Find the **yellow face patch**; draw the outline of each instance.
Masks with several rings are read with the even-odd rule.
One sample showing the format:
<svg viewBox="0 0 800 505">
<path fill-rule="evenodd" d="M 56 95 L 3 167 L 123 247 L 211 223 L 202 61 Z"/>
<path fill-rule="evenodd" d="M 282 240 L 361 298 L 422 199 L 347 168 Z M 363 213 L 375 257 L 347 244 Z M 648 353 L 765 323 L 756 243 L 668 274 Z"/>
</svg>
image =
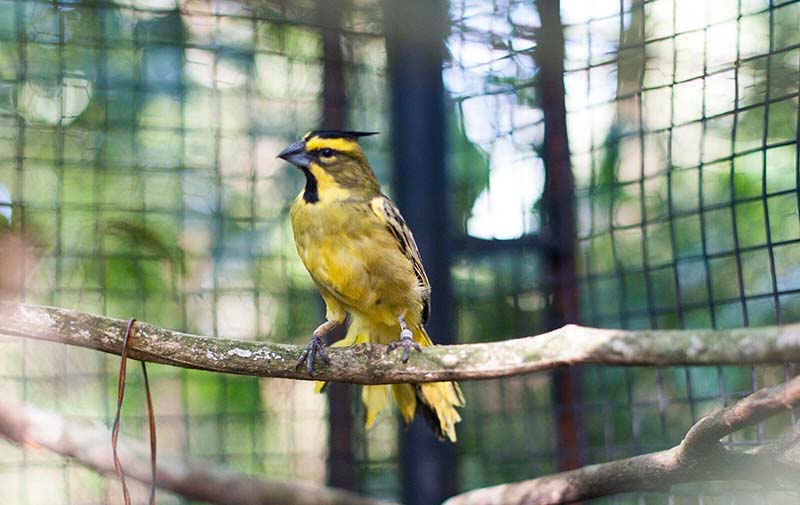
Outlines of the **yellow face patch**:
<svg viewBox="0 0 800 505">
<path fill-rule="evenodd" d="M 346 198 L 349 193 L 336 182 L 335 178 L 318 164 L 312 161 L 309 166 L 309 170 L 316 180 L 318 192 L 321 198 L 327 200 L 342 198 Z"/>
</svg>

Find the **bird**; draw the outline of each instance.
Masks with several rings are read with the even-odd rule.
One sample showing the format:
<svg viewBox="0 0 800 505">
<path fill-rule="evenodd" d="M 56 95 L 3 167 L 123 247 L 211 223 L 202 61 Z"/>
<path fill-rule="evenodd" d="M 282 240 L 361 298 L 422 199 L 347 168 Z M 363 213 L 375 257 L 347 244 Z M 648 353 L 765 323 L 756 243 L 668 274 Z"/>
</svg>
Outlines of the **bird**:
<svg viewBox="0 0 800 505">
<path fill-rule="evenodd" d="M 431 288 L 414 238 L 396 204 L 382 192 L 380 184 L 358 140 L 378 133 L 361 131 L 316 130 L 308 133 L 279 153 L 278 157 L 296 166 L 305 176 L 305 185 L 291 204 L 290 219 L 297 251 L 325 303 L 327 319 L 315 329 L 297 364 L 298 370 L 305 364 L 307 374 L 312 375 L 316 357 L 329 362 L 323 337 L 350 317 L 350 323 L 345 337 L 330 346 L 341 347 L 369 342 L 387 345 L 387 352 L 402 348 L 402 361 L 407 362 L 411 352 L 434 345 L 423 326 L 429 320 Z M 433 429 L 440 440 L 457 441 L 455 426 L 461 419 L 457 407 L 464 407 L 464 395 L 455 381 L 418 384 L 365 385 L 361 396 L 366 410 L 365 428 L 369 429 L 392 395 L 407 426 L 419 412 Z M 324 390 L 325 383 L 317 382 L 317 392 Z"/>
</svg>

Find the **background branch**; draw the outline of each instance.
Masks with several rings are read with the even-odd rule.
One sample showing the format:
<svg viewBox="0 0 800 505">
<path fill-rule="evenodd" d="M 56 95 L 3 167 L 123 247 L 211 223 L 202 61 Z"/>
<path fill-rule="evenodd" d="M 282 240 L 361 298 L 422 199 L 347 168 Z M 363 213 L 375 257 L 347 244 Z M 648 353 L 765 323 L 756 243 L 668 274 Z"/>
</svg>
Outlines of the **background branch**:
<svg viewBox="0 0 800 505">
<path fill-rule="evenodd" d="M 719 441 L 724 436 L 800 405 L 800 377 L 796 377 L 784 385 L 769 389 L 762 389 L 731 406 L 706 416 L 693 426 L 679 445 L 667 450 L 585 467 L 575 470 L 513 484 L 506 484 L 474 490 L 449 499 L 444 505 L 552 505 L 569 503 L 609 495 L 635 491 L 666 491 L 674 484 L 718 480 L 747 480 L 774 486 L 783 480 L 796 486 L 800 478 L 800 426 L 796 426 L 788 434 L 777 441 L 748 451 L 738 451 L 724 447 Z"/>
<path fill-rule="evenodd" d="M 158 463 L 157 486 L 187 498 L 222 505 L 393 505 L 389 502 L 368 499 L 349 492 L 309 483 L 258 479 L 194 458 L 179 458 L 159 455 Z M 43 447 L 76 461 L 102 474 L 115 476 L 110 443 L 110 431 L 104 426 L 68 420 L 56 413 L 43 410 L 20 402 L 0 400 L 0 435 L 18 445 Z M 149 448 L 138 442 L 121 438 L 119 446 L 126 476 L 146 484 L 150 484 Z"/>
<path fill-rule="evenodd" d="M 332 362 L 316 364 L 314 379 L 364 384 L 415 383 L 449 380 L 476 380 L 510 376 L 554 368 L 563 365 L 588 364 L 671 366 L 686 365 L 780 363 L 800 360 L 800 323 L 791 325 L 727 330 L 645 330 L 633 331 L 591 328 L 569 325 L 541 335 L 497 342 L 460 345 L 437 346 L 412 355 L 407 364 L 400 363 L 400 353 L 387 354 L 383 345 L 367 344 L 328 351 Z M 196 336 L 164 329 L 138 321 L 133 330 L 129 355 L 136 359 L 182 367 L 253 376 L 290 378 L 309 380 L 304 370 L 295 370 L 295 364 L 302 350 L 301 346 Z M 62 309 L 15 303 L 0 303 L 0 335 L 48 340 L 119 354 L 127 321 Z"/>
</svg>

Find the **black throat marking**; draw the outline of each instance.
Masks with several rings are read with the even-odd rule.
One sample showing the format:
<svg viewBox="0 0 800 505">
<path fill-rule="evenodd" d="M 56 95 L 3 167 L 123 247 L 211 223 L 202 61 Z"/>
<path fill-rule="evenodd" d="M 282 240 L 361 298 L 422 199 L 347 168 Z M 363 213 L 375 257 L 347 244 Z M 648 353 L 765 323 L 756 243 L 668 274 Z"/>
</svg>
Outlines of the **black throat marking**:
<svg viewBox="0 0 800 505">
<path fill-rule="evenodd" d="M 306 184 L 305 189 L 303 195 L 303 199 L 306 203 L 313 204 L 319 201 L 317 181 L 313 174 L 312 174 L 308 168 L 302 168 L 304 174 L 306 178 Z"/>
</svg>

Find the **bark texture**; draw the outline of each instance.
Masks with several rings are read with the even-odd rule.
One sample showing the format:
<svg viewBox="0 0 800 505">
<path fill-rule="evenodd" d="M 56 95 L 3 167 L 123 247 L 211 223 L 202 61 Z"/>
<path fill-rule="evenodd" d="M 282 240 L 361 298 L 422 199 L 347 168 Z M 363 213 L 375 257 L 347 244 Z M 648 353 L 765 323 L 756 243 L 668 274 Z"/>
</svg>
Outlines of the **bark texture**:
<svg viewBox="0 0 800 505">
<path fill-rule="evenodd" d="M 243 375 L 369 384 L 418 383 L 448 380 L 479 380 L 511 376 L 551 369 L 565 365 L 589 364 L 661 366 L 776 363 L 800 360 L 800 324 L 726 330 L 633 330 L 600 329 L 569 325 L 541 335 L 488 343 L 435 346 L 413 354 L 407 363 L 401 363 L 401 352 L 388 353 L 384 345 L 368 344 L 329 350 L 330 364 L 317 361 L 313 378 L 294 366 L 304 347 L 295 345 L 205 337 L 173 331 L 138 321 L 133 328 L 129 354 L 133 359 L 182 367 Z M 115 354 L 120 354 L 126 321 L 64 309 L 16 303 L 0 303 L 0 335 L 54 341 Z"/>
<path fill-rule="evenodd" d="M 693 426 L 679 445 L 667 450 L 585 467 L 531 480 L 479 489 L 455 496 L 446 501 L 445 505 L 548 505 L 565 504 L 615 494 L 638 491 L 667 491 L 673 485 L 682 483 L 719 480 L 747 480 L 770 486 L 796 486 L 800 478 L 800 425 L 777 441 L 748 451 L 739 451 L 725 447 L 719 440 L 724 436 L 800 405 L 800 377 L 796 377 L 782 386 L 760 390 L 731 406 L 704 417 Z"/>
</svg>

